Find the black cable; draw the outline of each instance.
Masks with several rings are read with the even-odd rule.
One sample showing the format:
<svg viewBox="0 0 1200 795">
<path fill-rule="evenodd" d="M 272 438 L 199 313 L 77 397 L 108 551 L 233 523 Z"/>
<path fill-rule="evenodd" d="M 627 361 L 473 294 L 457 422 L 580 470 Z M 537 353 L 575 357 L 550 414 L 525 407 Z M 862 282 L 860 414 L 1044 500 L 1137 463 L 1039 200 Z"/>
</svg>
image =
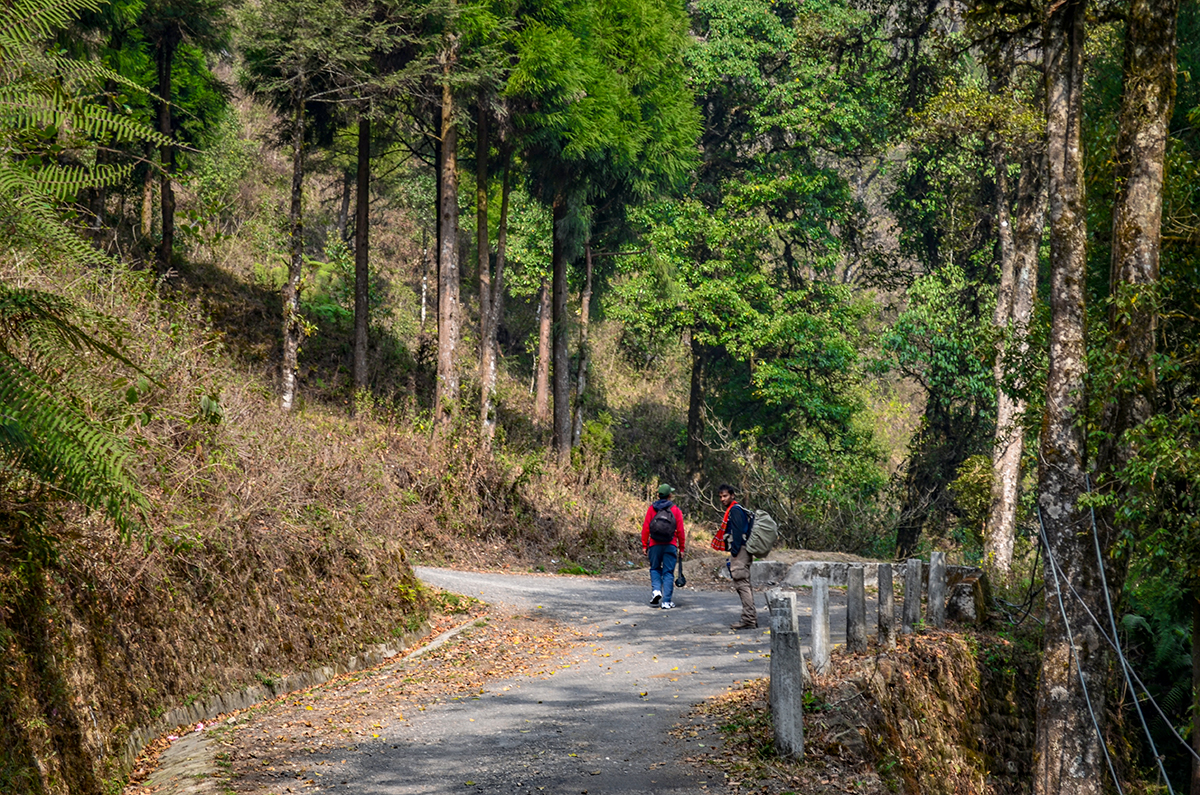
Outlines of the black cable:
<svg viewBox="0 0 1200 795">
<path fill-rule="evenodd" d="M 1109 771 L 1119 795 L 1123 795 L 1123 791 L 1116 773 L 1106 744 L 1100 729 L 1090 697 L 1080 662 L 1076 653 L 1071 628 L 1066 614 L 1058 568 L 1046 534 L 1039 504 L 1038 509 L 1039 525 L 1043 543 L 1045 547 L 1051 572 L 1054 578 L 1056 595 L 1067 636 L 1071 659 L 1074 660 L 1082 690 L 1098 741 L 1103 751 Z M 1062 579 L 1066 579 L 1064 572 Z"/>
<path fill-rule="evenodd" d="M 1127 685 L 1133 693 L 1135 707 L 1161 776 L 1167 787 L 1169 795 L 1174 795 L 1174 791 L 1168 778 L 1162 761 L 1145 719 L 1140 702 L 1137 698 L 1129 674 L 1130 666 L 1122 651 L 1107 583 L 1104 561 L 1098 537 L 1098 530 L 1093 507 L 1089 507 L 1095 551 L 1101 579 L 1101 583 L 1112 631 L 1112 642 L 1121 665 Z M 1085 472 L 1085 487 L 1090 495 L 1090 480 Z"/>
<path fill-rule="evenodd" d="M 1040 534 L 1035 550 L 1035 558 L 1031 571 L 1029 589 L 1024 600 L 1018 604 L 1010 603 L 1005 600 L 994 598 L 993 602 L 1000 607 L 1010 625 L 1015 627 L 1020 625 L 1032 614 L 1035 597 L 1044 589 L 1044 584 L 1038 586 L 1035 590 L 1036 578 L 1041 549 Z M 1019 619 L 1013 620 L 1013 614 L 1004 608 L 1005 605 L 1014 608 L 1014 612 L 1023 610 L 1024 612 Z M 1034 620 L 1043 625 L 1041 620 L 1034 616 Z"/>
<path fill-rule="evenodd" d="M 1142 690 L 1145 695 L 1146 700 L 1150 702 L 1164 723 L 1183 748 L 1187 750 L 1196 761 L 1200 763 L 1200 754 L 1186 741 L 1177 732 L 1161 707 L 1149 692 L 1148 688 L 1131 665 L 1129 671 L 1134 681 Z M 1080 594 L 1068 582 L 1068 587 L 1072 595 L 1081 605 L 1095 626 L 1100 635 L 1115 651 L 1117 646 Z M 1134 694 L 1135 700 L 1137 696 L 1135 690 Z"/>
</svg>

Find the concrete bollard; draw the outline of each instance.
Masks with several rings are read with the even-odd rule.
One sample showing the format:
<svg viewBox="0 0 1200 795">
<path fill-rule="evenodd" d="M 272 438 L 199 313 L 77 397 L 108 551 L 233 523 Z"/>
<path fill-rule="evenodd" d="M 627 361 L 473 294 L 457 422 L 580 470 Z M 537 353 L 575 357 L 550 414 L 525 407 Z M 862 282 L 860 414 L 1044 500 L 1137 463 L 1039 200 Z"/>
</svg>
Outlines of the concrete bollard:
<svg viewBox="0 0 1200 795">
<path fill-rule="evenodd" d="M 787 631 L 796 631 L 795 600 L 794 594 L 788 594 L 777 587 L 768 591 L 765 596 L 769 615 L 769 623 L 773 649 L 776 634 Z M 777 668 L 780 664 L 782 657 L 776 655 L 773 650 L 770 658 L 769 683 L 770 691 L 769 702 L 774 705 L 774 690 L 776 682 L 780 677 Z"/>
<path fill-rule="evenodd" d="M 803 758 L 804 746 L 803 723 L 803 695 L 804 691 L 803 658 L 799 633 L 791 629 L 785 610 L 778 611 L 779 623 L 775 623 L 777 612 L 772 609 L 770 702 L 776 752 L 783 756 L 798 759 Z"/>
<path fill-rule="evenodd" d="M 866 610 L 864 580 L 864 570 L 861 565 L 851 564 L 847 572 L 847 585 L 846 638 L 847 650 L 854 653 L 866 653 L 867 647 Z"/>
<path fill-rule="evenodd" d="M 783 591 L 775 589 L 767 593 L 767 600 L 770 617 L 772 638 L 775 634 L 787 632 L 799 633 L 798 610 L 798 595 L 793 591 Z M 782 665 L 799 668 L 801 685 L 807 686 L 810 682 L 807 665 L 801 650 L 797 657 L 777 656 L 772 652 L 770 663 L 770 685 L 773 699 L 775 681 L 784 674 L 777 671 L 777 666 Z"/>
<path fill-rule="evenodd" d="M 894 649 L 896 645 L 895 618 L 895 605 L 892 568 L 891 564 L 879 564 L 877 571 L 878 585 L 878 629 L 877 642 L 881 648 Z"/>
<path fill-rule="evenodd" d="M 906 562 L 905 573 L 904 598 L 901 630 L 903 634 L 910 634 L 914 631 L 914 627 L 920 622 L 921 614 L 922 570 L 923 563 L 920 559 L 910 558 Z"/>
<path fill-rule="evenodd" d="M 831 648 L 830 637 L 828 578 L 814 576 L 812 590 L 813 599 L 812 616 L 812 658 L 814 670 L 818 673 L 823 673 L 829 668 Z"/>
<path fill-rule="evenodd" d="M 798 619 L 797 594 L 793 591 L 786 591 L 776 588 L 767 592 L 766 596 L 770 617 L 770 627 L 772 632 L 779 631 L 787 631 L 798 632 Z"/>
<path fill-rule="evenodd" d="M 931 557 L 927 593 L 927 624 L 937 628 L 944 628 L 946 617 L 946 565 L 944 552 L 932 552 Z"/>
</svg>

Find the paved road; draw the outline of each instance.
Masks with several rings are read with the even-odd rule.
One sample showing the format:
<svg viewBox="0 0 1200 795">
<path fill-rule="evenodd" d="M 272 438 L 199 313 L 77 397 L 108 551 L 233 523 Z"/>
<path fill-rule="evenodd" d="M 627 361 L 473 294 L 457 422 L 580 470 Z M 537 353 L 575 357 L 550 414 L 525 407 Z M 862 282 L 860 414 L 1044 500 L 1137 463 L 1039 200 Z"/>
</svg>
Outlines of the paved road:
<svg viewBox="0 0 1200 795">
<path fill-rule="evenodd" d="M 420 568 L 417 576 L 433 586 L 531 612 L 542 612 L 597 636 L 586 660 L 547 679 L 512 680 L 471 699 L 430 707 L 407 723 L 389 728 L 387 744 L 364 745 L 340 767 L 345 781 L 337 792 L 400 795 L 455 793 L 559 793 L 614 794 L 724 792 L 723 780 L 681 762 L 684 757 L 700 751 L 697 742 L 669 737 L 668 732 L 694 704 L 743 680 L 768 674 L 769 635 L 764 630 L 733 632 L 727 626 L 738 618 L 737 597 L 731 592 L 677 590 L 677 609 L 666 611 L 648 607 L 649 586 L 586 578 L 487 574 Z"/>
</svg>

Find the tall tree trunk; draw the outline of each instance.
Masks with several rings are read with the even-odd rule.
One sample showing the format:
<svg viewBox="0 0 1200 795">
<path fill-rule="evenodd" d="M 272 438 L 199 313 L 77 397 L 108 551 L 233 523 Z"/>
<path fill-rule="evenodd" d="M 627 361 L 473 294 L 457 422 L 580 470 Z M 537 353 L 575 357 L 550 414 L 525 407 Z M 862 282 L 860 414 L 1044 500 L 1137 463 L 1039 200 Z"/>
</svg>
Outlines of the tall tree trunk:
<svg viewBox="0 0 1200 795">
<path fill-rule="evenodd" d="M 103 247 L 102 235 L 107 224 L 106 209 L 108 193 L 108 185 L 98 185 L 86 190 L 87 206 L 87 226 L 89 238 L 99 247 Z M 115 159 L 113 152 L 116 143 L 115 136 L 109 135 L 107 145 L 96 148 L 95 160 L 97 167 L 111 164 Z M 116 85 L 111 81 L 107 81 L 104 92 L 110 97 L 106 102 L 107 109 L 111 112 L 117 111 L 112 97 L 115 93 Z"/>
<path fill-rule="evenodd" d="M 1015 402 L 1003 388 L 1004 364 L 1004 349 L 998 346 L 994 369 L 998 400 L 992 459 L 993 474 L 990 507 L 984 530 L 984 559 L 993 572 L 1006 578 L 1011 569 L 1013 520 L 1023 436 L 1016 424 L 1017 417 Z M 993 323 L 1002 334 L 1012 320 L 1016 276 L 1015 269 L 1015 248 L 1010 207 L 1011 196 L 1007 172 L 1008 162 L 1003 143 L 998 140 L 992 144 L 995 179 L 997 233 L 1000 274 Z"/>
<path fill-rule="evenodd" d="M 371 122 L 365 116 L 359 119 L 358 128 L 355 228 L 354 246 L 355 254 L 354 319 L 353 380 L 356 391 L 367 389 L 368 381 L 369 277 L 369 234 Z"/>
<path fill-rule="evenodd" d="M 154 152 L 153 145 L 148 143 L 145 150 L 146 168 L 143 184 L 141 210 L 140 217 L 141 233 L 143 237 L 148 238 L 153 234 L 153 185 L 154 179 L 153 156 Z"/>
<path fill-rule="evenodd" d="M 336 221 L 337 238 L 342 241 L 347 241 L 347 232 L 349 211 L 355 178 L 347 169 L 343 174 L 342 185 L 342 193 Z"/>
<path fill-rule="evenodd" d="M 687 438 L 685 448 L 685 466 L 688 479 L 693 482 L 698 478 L 702 461 L 702 439 L 703 431 L 702 422 L 703 380 L 706 357 L 704 347 L 697 339 L 694 328 L 690 335 L 690 347 L 692 360 L 687 421 Z"/>
<path fill-rule="evenodd" d="M 427 320 L 428 275 L 430 263 L 429 248 L 427 242 L 427 232 L 423 227 L 422 232 L 422 256 L 421 297 L 420 326 L 421 333 L 424 333 Z"/>
<path fill-rule="evenodd" d="M 1035 787 L 1037 795 L 1069 795 L 1104 792 L 1108 774 L 1103 734 L 1108 655 L 1086 610 L 1101 616 L 1104 604 L 1088 514 L 1077 505 L 1086 488 L 1086 360 L 1085 335 L 1086 213 L 1081 135 L 1085 0 L 1065 0 L 1048 8 L 1045 51 L 1050 229 L 1050 292 L 1051 326 L 1045 412 L 1042 427 L 1039 461 L 1039 505 L 1048 553 L 1045 575 L 1047 605 L 1041 673 L 1038 688 Z"/>
<path fill-rule="evenodd" d="M 504 284 L 504 273 L 506 256 L 507 226 L 510 191 L 510 155 L 505 151 L 502 180 L 500 213 L 498 221 L 496 260 L 494 277 L 490 286 L 491 292 L 488 315 L 487 332 L 484 338 L 481 365 L 482 388 L 481 413 L 481 441 L 485 450 L 491 449 L 495 433 L 496 423 L 495 409 L 497 373 L 499 355 L 498 336 L 500 322 L 503 316 Z"/>
<path fill-rule="evenodd" d="M 306 89 L 303 83 L 297 89 L 294 99 L 292 141 L 292 178 L 289 216 L 290 238 L 290 256 L 287 280 L 283 288 L 283 350 L 282 363 L 281 406 L 287 412 L 293 408 L 295 398 L 298 352 L 302 334 L 302 326 L 300 314 L 300 291 L 303 261 L 303 235 L 302 194 L 304 167 L 304 123 L 305 103 L 303 97 Z"/>
<path fill-rule="evenodd" d="M 488 137 L 488 117 L 485 91 L 481 87 L 477 99 L 476 154 L 476 242 L 479 284 L 480 323 L 479 374 L 481 387 L 480 422 L 481 444 L 489 444 L 490 440 L 484 438 L 490 404 L 487 381 L 491 358 L 494 352 L 489 345 L 492 297 L 488 205 L 488 159 L 490 148 Z"/>
<path fill-rule="evenodd" d="M 587 397 L 587 381 L 590 362 L 590 351 L 588 337 L 590 313 L 590 306 L 593 290 L 593 257 L 589 239 L 585 244 L 585 265 L 586 269 L 585 284 L 581 299 L 579 357 L 577 381 L 575 413 L 572 434 L 572 446 L 576 447 L 580 444 L 583 426 L 583 415 Z"/>
<path fill-rule="evenodd" d="M 534 412 L 535 422 L 542 427 L 549 421 L 549 387 L 552 319 L 551 314 L 551 285 L 547 279 L 543 279 L 540 292 L 539 307 L 539 338 L 537 358 L 535 365 L 535 389 Z"/>
<path fill-rule="evenodd" d="M 553 209 L 552 276 L 553 282 L 552 305 L 552 334 L 553 446 L 561 463 L 565 463 L 569 458 L 571 438 L 571 426 L 567 302 L 567 275 L 566 236 L 567 200 L 561 193 L 554 198 Z"/>
<path fill-rule="evenodd" d="M 461 310 L 459 297 L 460 283 L 458 251 L 458 210 L 457 129 L 455 117 L 455 99 L 449 79 L 456 61 L 457 41 L 452 39 L 443 55 L 443 81 L 441 119 L 441 141 L 439 231 L 438 323 L 437 383 L 435 397 L 435 419 L 438 425 L 447 425 L 456 413 L 459 397 L 459 377 L 456 366 L 456 354 L 460 334 Z"/>
<path fill-rule="evenodd" d="M 443 184 L 441 171 L 442 157 L 442 140 L 439 136 L 434 145 L 434 160 L 437 165 L 437 173 L 435 193 L 435 240 L 434 251 L 435 277 L 441 272 L 442 211 Z M 434 290 L 434 311 L 435 317 L 440 317 L 440 308 L 441 294 L 439 289 Z M 438 110 L 439 120 L 441 111 L 439 106 Z"/>
<path fill-rule="evenodd" d="M 1046 203 L 1045 157 L 1042 152 L 1026 153 L 1018 180 L 1015 218 L 1010 215 L 1009 185 L 1004 170 L 1006 158 L 998 148 L 996 154 L 997 186 L 997 211 L 1000 243 L 1001 277 L 994 322 L 1001 331 L 1008 328 L 1020 354 L 1027 350 L 1027 333 L 1035 300 L 1039 250 L 1044 226 Z M 993 475 L 990 507 L 985 529 L 985 558 L 997 574 L 1007 577 L 1011 570 L 1021 462 L 1024 451 L 1024 433 L 1020 423 L 1027 404 L 1003 389 L 1003 351 L 999 351 L 994 368 L 998 397 L 997 420 L 992 457 Z"/>
<path fill-rule="evenodd" d="M 1152 294 L 1159 280 L 1159 270 L 1165 153 L 1176 88 L 1176 20 L 1180 0 L 1134 0 L 1130 4 L 1124 59 L 1124 88 L 1119 116 L 1115 167 L 1116 195 L 1113 214 L 1109 325 L 1110 360 L 1122 370 L 1103 410 L 1102 427 L 1105 434 L 1099 447 L 1097 465 L 1103 487 L 1123 492 L 1119 482 L 1113 482 L 1135 453 L 1125 438 L 1126 433 L 1145 422 L 1154 411 L 1156 383 L 1155 359 L 1158 319 Z M 1100 509 L 1101 531 L 1107 535 L 1117 532 L 1115 506 Z M 1124 565 L 1115 566 L 1114 587 L 1123 582 Z"/>
<path fill-rule="evenodd" d="M 160 195 L 162 234 L 158 255 L 158 266 L 160 274 L 167 275 L 172 265 L 175 222 L 175 201 L 172 182 L 174 173 L 175 153 L 171 106 L 172 96 L 172 64 L 177 42 L 173 36 L 167 34 L 160 43 L 157 51 L 158 59 L 158 131 L 169 139 L 161 148 L 161 160 L 162 166 Z"/>
</svg>

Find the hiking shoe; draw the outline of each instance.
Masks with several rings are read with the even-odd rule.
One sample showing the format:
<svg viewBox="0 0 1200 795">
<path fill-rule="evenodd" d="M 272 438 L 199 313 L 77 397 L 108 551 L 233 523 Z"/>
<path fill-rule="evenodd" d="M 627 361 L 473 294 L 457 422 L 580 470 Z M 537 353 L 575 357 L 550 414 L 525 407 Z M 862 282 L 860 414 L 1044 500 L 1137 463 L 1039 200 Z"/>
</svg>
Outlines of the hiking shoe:
<svg viewBox="0 0 1200 795">
<path fill-rule="evenodd" d="M 656 607 L 660 605 L 662 601 L 662 594 L 660 591 L 654 590 L 649 604 Z"/>
<path fill-rule="evenodd" d="M 740 622 L 730 625 L 731 630 L 738 630 L 750 628 L 757 628 L 757 623 L 753 623 L 742 621 L 738 621 Z"/>
<path fill-rule="evenodd" d="M 661 605 L 661 609 L 671 609 L 675 608 L 675 604 L 672 602 L 663 602 Z"/>
</svg>

